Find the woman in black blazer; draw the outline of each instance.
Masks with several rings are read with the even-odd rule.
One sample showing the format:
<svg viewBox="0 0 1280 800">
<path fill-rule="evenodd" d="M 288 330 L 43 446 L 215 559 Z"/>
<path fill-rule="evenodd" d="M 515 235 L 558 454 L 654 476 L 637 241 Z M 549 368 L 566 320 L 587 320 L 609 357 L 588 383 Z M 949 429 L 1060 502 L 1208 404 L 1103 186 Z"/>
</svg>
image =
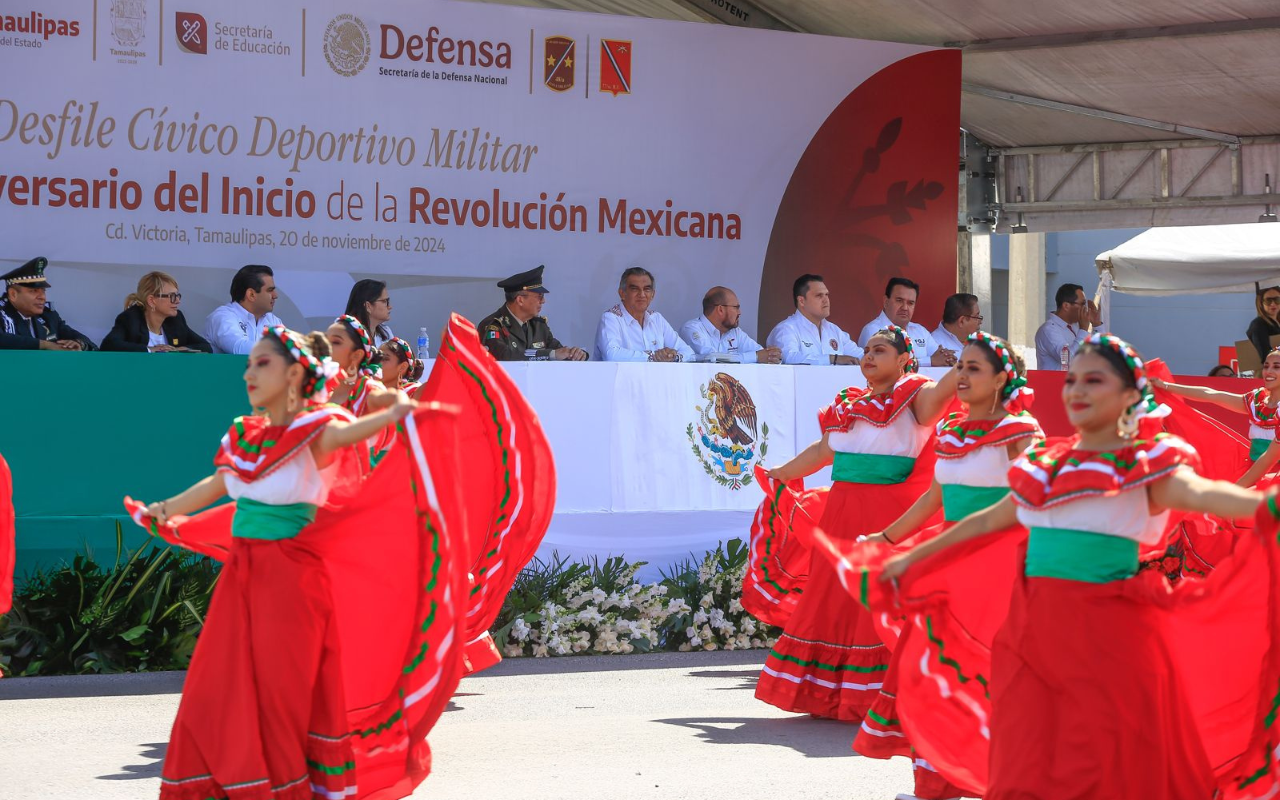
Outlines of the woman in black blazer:
<svg viewBox="0 0 1280 800">
<path fill-rule="evenodd" d="M 179 308 L 181 298 L 176 281 L 165 273 L 156 271 L 144 275 L 139 281 L 136 292 L 126 298 L 124 311 L 117 316 L 113 328 L 101 344 L 102 351 L 159 352 L 213 352 L 210 344 L 189 328 Z"/>
</svg>

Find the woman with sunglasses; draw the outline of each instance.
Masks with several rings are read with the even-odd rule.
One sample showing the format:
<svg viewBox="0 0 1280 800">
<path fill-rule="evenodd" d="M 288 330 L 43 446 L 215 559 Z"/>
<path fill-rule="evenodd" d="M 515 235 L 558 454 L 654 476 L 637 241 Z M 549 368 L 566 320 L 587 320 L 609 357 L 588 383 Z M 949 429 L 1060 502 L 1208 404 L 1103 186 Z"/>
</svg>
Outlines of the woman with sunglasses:
<svg viewBox="0 0 1280 800">
<path fill-rule="evenodd" d="M 1280 286 L 1265 287 L 1256 291 L 1255 304 L 1257 315 L 1248 326 L 1246 336 L 1253 345 L 1258 354 L 1259 359 L 1264 359 L 1273 348 L 1271 338 L 1280 335 Z"/>
<path fill-rule="evenodd" d="M 894 520 L 926 490 L 933 474 L 931 440 L 934 424 L 943 416 L 955 392 L 957 373 L 953 371 L 936 383 L 918 374 L 911 340 L 901 328 L 890 325 L 869 338 L 860 366 L 868 388 L 849 387 L 818 415 L 822 437 L 787 463 L 768 471 L 768 478 L 784 483 L 813 474 L 831 464 L 833 481 L 819 525 L 832 536 L 849 541 L 878 530 Z M 816 552 L 810 559 L 807 582 L 762 670 L 755 697 L 780 709 L 847 721 L 862 721 L 878 697 L 890 655 L 869 614 L 842 590 L 835 571 Z M 760 543 L 753 530 L 753 550 Z"/>
<path fill-rule="evenodd" d="M 1076 435 L 1052 444 L 1041 440 L 1009 469 L 1010 496 L 968 516 L 945 533 L 883 563 L 879 575 L 845 575 L 846 584 L 869 579 L 888 592 L 890 580 L 917 579 L 946 562 L 943 552 L 994 532 L 1025 527 L 1030 533 L 1017 561 L 1012 600 L 984 667 L 981 646 L 964 640 L 959 629 L 928 629 L 936 646 L 917 668 L 966 714 L 939 714 L 924 726 L 967 725 L 975 743 L 990 739 L 988 765 L 971 765 L 972 774 L 988 774 L 987 785 L 969 787 L 991 800 L 1161 797 L 1167 800 L 1204 800 L 1225 788 L 1228 797 L 1262 797 L 1279 792 L 1273 751 L 1280 722 L 1266 712 L 1275 707 L 1280 670 L 1277 588 L 1280 558 L 1274 536 L 1279 511 L 1272 496 L 1199 476 L 1197 452 L 1178 437 L 1154 432 L 1169 409 L 1156 403 L 1141 356 L 1118 337 L 1096 333 L 1082 344 L 1066 375 L 1062 398 Z M 1162 549 L 1178 512 L 1232 519 L 1257 517 L 1260 530 L 1242 538 L 1233 555 L 1205 580 L 1172 585 L 1160 570 L 1138 570 L 1142 556 Z M 982 585 L 970 590 L 981 601 Z"/>
<path fill-rule="evenodd" d="M 213 352 L 210 343 L 190 329 L 179 307 L 182 297 L 175 279 L 163 272 L 155 271 L 142 275 L 135 292 L 126 297 L 124 311 L 118 315 L 112 329 L 101 344 L 101 350 L 133 352 Z"/>
<path fill-rule="evenodd" d="M 380 347 L 395 336 L 388 324 L 392 311 L 392 303 L 385 282 L 372 279 L 362 279 L 354 284 L 350 293 L 346 308 L 344 313 L 360 321 L 371 335 L 375 347 Z"/>
<path fill-rule="evenodd" d="M 1277 434 L 1280 429 L 1280 411 L 1276 408 L 1280 400 L 1280 348 L 1269 352 L 1263 360 L 1261 371 L 1262 386 L 1245 393 L 1234 393 L 1197 386 L 1177 384 L 1153 377 L 1150 382 L 1157 388 L 1191 400 L 1210 403 L 1248 416 L 1250 447 L 1248 457 L 1250 465 L 1237 482 L 1241 486 L 1252 487 L 1280 461 L 1280 445 L 1277 441 Z"/>
</svg>

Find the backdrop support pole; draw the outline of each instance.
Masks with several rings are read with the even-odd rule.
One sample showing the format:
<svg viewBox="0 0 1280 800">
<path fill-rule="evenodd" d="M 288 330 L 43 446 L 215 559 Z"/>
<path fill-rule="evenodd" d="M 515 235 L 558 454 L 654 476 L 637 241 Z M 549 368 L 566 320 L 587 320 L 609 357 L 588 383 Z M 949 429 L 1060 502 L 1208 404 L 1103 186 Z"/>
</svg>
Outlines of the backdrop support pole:
<svg viewBox="0 0 1280 800">
<path fill-rule="evenodd" d="M 1009 340 L 1013 345 L 1034 348 L 1034 339 L 1036 331 L 1045 318 L 1046 308 L 1045 274 L 1046 268 L 1046 235 L 1042 232 L 1015 233 L 1010 236 L 1009 275 Z M 1038 365 L 1042 368 L 1054 369 L 1058 365 Z"/>
</svg>

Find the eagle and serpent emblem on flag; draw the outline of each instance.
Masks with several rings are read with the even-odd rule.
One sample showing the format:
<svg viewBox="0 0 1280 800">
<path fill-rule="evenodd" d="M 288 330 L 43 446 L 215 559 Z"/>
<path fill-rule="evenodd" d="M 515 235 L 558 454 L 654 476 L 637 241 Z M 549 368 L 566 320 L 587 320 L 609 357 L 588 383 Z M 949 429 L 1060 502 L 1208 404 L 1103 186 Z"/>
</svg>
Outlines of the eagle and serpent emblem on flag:
<svg viewBox="0 0 1280 800">
<path fill-rule="evenodd" d="M 697 422 L 687 424 L 686 431 L 693 453 L 711 478 L 726 489 L 737 490 L 752 483 L 754 465 L 767 454 L 768 423 L 758 423 L 756 406 L 750 394 L 742 383 L 726 373 L 720 372 L 708 383 L 699 387 L 700 395 L 707 403 L 695 406 L 698 416 Z"/>
</svg>

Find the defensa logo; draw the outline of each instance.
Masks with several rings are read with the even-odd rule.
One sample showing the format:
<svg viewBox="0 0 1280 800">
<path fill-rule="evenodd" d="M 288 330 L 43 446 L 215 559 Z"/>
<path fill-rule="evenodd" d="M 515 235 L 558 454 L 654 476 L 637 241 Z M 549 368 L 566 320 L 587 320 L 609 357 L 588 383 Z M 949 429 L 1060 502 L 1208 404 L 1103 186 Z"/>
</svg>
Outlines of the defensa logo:
<svg viewBox="0 0 1280 800">
<path fill-rule="evenodd" d="M 512 48 L 509 43 L 484 40 L 458 39 L 443 35 L 439 27 L 431 26 L 424 35 L 408 34 L 395 25 L 383 24 L 381 28 L 381 58 L 385 60 L 406 59 L 412 61 L 466 67 L 473 67 L 510 69 L 512 64 Z"/>
<path fill-rule="evenodd" d="M 371 42 L 367 27 L 361 19 L 350 14 L 341 14 L 333 19 L 326 28 L 323 40 L 323 50 L 329 66 L 338 74 L 345 77 L 353 77 L 362 71 L 368 63 L 371 51 Z"/>
<path fill-rule="evenodd" d="M 41 35 L 46 41 L 55 36 L 63 36 L 76 37 L 80 32 L 80 25 L 78 21 L 70 21 L 46 17 L 39 12 L 33 11 L 24 16 L 10 15 L 0 15 L 0 32 Z"/>
</svg>

